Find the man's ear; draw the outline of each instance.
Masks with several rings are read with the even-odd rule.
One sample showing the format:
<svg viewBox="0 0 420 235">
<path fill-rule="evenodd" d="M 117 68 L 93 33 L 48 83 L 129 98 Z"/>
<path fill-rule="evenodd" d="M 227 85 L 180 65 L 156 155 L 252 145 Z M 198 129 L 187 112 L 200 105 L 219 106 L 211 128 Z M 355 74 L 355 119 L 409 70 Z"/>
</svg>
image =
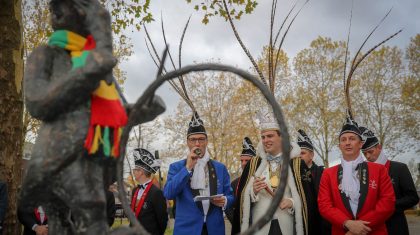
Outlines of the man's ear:
<svg viewBox="0 0 420 235">
<path fill-rule="evenodd" d="M 359 146 L 360 150 L 363 146 L 364 142 L 362 141 L 360 141 Z"/>
</svg>

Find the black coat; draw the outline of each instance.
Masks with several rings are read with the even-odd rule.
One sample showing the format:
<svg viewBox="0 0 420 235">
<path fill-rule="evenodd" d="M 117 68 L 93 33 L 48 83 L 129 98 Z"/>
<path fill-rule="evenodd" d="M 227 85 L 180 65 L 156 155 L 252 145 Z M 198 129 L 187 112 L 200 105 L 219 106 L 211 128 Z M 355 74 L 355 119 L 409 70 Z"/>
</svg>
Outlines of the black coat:
<svg viewBox="0 0 420 235">
<path fill-rule="evenodd" d="M 232 207 L 226 209 L 225 212 L 227 218 L 231 223 L 231 224 L 233 223 L 233 219 L 235 207 L 237 198 L 236 191 L 237 186 L 239 182 L 240 177 L 238 177 L 231 182 L 231 186 L 233 191 L 234 196 L 234 200 L 235 200 Z"/>
<path fill-rule="evenodd" d="M 164 198 L 163 193 L 159 188 L 154 185 L 152 185 L 149 191 L 142 208 L 140 213 L 137 218 L 138 220 L 147 231 L 153 235 L 160 235 L 164 234 L 167 225 L 168 219 L 166 199 Z M 135 195 L 136 188 L 134 188 L 132 192 L 132 197 L 136 196 Z"/>
<path fill-rule="evenodd" d="M 30 209 L 18 207 L 18 218 L 20 222 L 24 227 L 23 235 L 36 235 L 35 231 L 32 230 L 32 228 L 35 224 L 40 225 L 46 225 L 48 224 L 48 220 L 46 219 L 45 219 L 42 224 L 41 221 L 38 220 L 36 215 L 35 214 L 35 209 Z"/>
<path fill-rule="evenodd" d="M 312 164 L 311 168 L 307 167 L 307 166 L 303 160 L 299 158 L 294 158 L 290 160 L 290 164 L 296 185 L 301 185 L 303 192 L 298 190 L 301 197 L 302 203 L 302 207 L 305 206 L 306 207 L 307 215 L 306 223 L 303 223 L 308 226 L 304 228 L 305 234 L 311 235 L 324 234 L 331 234 L 331 229 L 329 223 L 320 216 L 317 199 L 319 190 L 319 186 L 322 174 L 324 170 L 324 166 L 319 166 L 314 163 Z M 303 201 L 303 193 L 305 197 Z M 300 179 L 300 182 L 297 180 Z"/>
<path fill-rule="evenodd" d="M 405 216 L 404 211 L 411 208 L 417 204 L 419 200 L 413 180 L 409 170 L 406 164 L 398 162 L 393 161 L 389 161 L 389 163 L 385 166 L 389 167 L 388 173 L 391 178 L 396 198 L 395 212 L 386 222 L 387 227 L 389 235 L 408 235 L 409 233 L 407 221 Z"/>
</svg>

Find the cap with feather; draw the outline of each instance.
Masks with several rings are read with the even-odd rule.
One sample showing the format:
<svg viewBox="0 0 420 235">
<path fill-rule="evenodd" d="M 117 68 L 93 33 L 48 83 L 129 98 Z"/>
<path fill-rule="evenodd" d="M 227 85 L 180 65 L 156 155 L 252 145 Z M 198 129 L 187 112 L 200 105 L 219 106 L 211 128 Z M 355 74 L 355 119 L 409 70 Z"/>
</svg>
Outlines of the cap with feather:
<svg viewBox="0 0 420 235">
<path fill-rule="evenodd" d="M 258 117 L 257 116 L 259 123 L 260 131 L 276 130 L 280 130 L 279 126 L 275 117 L 272 111 L 265 110 L 265 111 L 260 110 L 257 115 Z"/>
<path fill-rule="evenodd" d="M 343 125 L 339 135 L 340 138 L 343 134 L 347 133 L 351 133 L 355 134 L 361 138 L 362 140 L 361 132 L 358 126 L 357 122 L 354 121 L 350 112 L 348 110 L 345 122 Z"/>
<path fill-rule="evenodd" d="M 361 135 L 365 141 L 363 145 L 361 150 L 364 151 L 366 151 L 371 148 L 374 147 L 379 144 L 379 140 L 372 131 L 365 127 L 361 126 L 360 127 Z"/>
<path fill-rule="evenodd" d="M 159 159 L 155 159 L 154 155 L 145 149 L 141 148 L 136 148 L 133 153 L 134 157 L 135 168 L 140 168 L 150 173 L 155 174 L 159 169 L 161 165 L 161 160 Z"/>
<path fill-rule="evenodd" d="M 197 112 L 198 111 L 195 111 L 189 123 L 187 134 L 187 137 L 194 134 L 203 134 L 207 136 L 203 121 L 200 118 Z"/>
<path fill-rule="evenodd" d="M 365 39 L 353 58 L 350 65 L 350 69 L 348 74 L 346 74 L 346 71 L 348 59 L 348 52 L 350 37 L 351 25 L 353 6 L 352 7 L 350 17 L 350 21 L 346 46 L 343 81 L 344 85 L 344 91 L 346 106 L 346 120 L 342 128 L 339 136 L 345 133 L 353 133 L 357 135 L 362 139 L 362 134 L 356 122 L 354 121 L 351 103 L 350 92 L 350 85 L 352 77 L 355 71 L 362 61 L 372 52 L 377 48 L 382 45 L 386 42 L 394 37 L 402 31 L 402 29 L 393 34 L 370 49 L 366 53 L 362 54 L 362 49 L 370 37 L 381 24 L 390 13 L 392 8 L 389 10 L 381 20 L 373 29 Z"/>
<path fill-rule="evenodd" d="M 256 151 L 254 147 L 250 138 L 246 137 L 243 139 L 242 150 L 241 156 L 249 156 L 253 157 L 256 156 Z"/>
<path fill-rule="evenodd" d="M 297 144 L 299 145 L 301 149 L 306 149 L 310 151 L 314 151 L 314 148 L 312 142 L 309 137 L 303 130 L 299 129 L 298 132 Z"/>
</svg>

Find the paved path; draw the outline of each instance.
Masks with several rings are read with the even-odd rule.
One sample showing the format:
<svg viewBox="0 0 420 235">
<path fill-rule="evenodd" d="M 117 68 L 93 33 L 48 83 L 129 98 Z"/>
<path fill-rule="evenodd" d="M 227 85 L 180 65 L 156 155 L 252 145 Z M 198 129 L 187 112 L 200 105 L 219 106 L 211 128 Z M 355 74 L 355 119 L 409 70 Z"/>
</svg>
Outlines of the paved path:
<svg viewBox="0 0 420 235">
<path fill-rule="evenodd" d="M 407 215 L 407 219 L 410 233 L 410 235 L 420 235 L 420 216 L 412 215 Z"/>
</svg>

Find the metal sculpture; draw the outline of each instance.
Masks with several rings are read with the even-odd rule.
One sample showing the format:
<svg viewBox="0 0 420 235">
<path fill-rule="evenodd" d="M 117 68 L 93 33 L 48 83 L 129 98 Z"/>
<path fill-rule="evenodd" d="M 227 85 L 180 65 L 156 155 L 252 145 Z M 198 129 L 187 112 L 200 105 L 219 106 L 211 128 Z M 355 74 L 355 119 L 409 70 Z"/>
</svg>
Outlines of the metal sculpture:
<svg viewBox="0 0 420 235">
<path fill-rule="evenodd" d="M 26 107 L 32 116 L 43 122 L 38 134 L 31 160 L 28 165 L 28 172 L 24 180 L 19 201 L 20 208 L 31 211 L 41 204 L 46 209 L 49 220 L 49 234 L 108 234 L 108 227 L 105 210 L 106 203 L 105 190 L 115 177 L 116 156 L 118 158 L 118 133 L 122 125 L 114 126 L 114 120 L 106 120 L 110 125 L 100 126 L 94 119 L 95 107 L 109 112 L 108 107 L 114 106 L 122 115 L 114 116 L 120 124 L 123 124 L 125 112 L 130 113 L 131 105 L 122 102 L 117 85 L 111 73 L 116 61 L 112 54 L 112 36 L 109 12 L 96 0 L 51 0 L 50 5 L 53 32 L 48 45 L 37 47 L 28 59 L 24 78 Z M 152 97 L 150 102 L 143 107 L 142 116 L 132 116 L 132 120 L 138 124 L 152 120 L 166 109 L 160 97 Z M 116 112 L 110 110 L 109 115 L 99 115 L 99 119 L 106 118 Z M 89 140 L 89 132 L 94 129 L 93 138 Z M 95 106 L 95 102 L 103 102 L 107 104 Z M 102 143 L 103 149 L 93 148 Z M 109 99 L 95 99 L 104 95 Z M 101 90 L 102 85 L 106 90 Z"/>
<path fill-rule="evenodd" d="M 272 107 L 280 128 L 285 164 L 288 164 L 290 149 L 289 137 L 282 112 L 274 97 L 264 84 L 247 72 L 233 67 L 217 64 L 203 64 L 184 67 L 162 75 L 163 66 L 167 53 L 166 49 L 160 63 L 157 78 L 146 90 L 134 105 L 126 104 L 112 75 L 112 69 L 117 61 L 112 55 L 112 38 L 109 13 L 100 4 L 97 0 L 52 0 L 50 4 L 53 30 L 66 30 L 64 43 L 42 46 L 34 50 L 27 63 L 25 75 L 25 96 L 27 108 L 32 116 L 43 121 L 42 127 L 40 128 L 19 201 L 20 207 L 29 210 L 39 205 L 45 206 L 49 219 L 49 234 L 148 234 L 135 218 L 131 210 L 125 193 L 123 179 L 123 158 L 130 131 L 136 125 L 152 120 L 166 109 L 161 99 L 153 94 L 165 82 L 192 72 L 212 70 L 233 73 L 250 82 L 259 89 Z M 102 84 L 116 87 L 117 97 L 129 115 L 116 150 L 111 150 L 116 158 L 106 157 L 110 150 L 94 151 L 85 147 L 91 121 L 93 96 Z M 110 232 L 107 225 L 105 211 L 105 189 L 112 180 L 116 170 L 120 198 L 133 228 L 121 228 Z M 281 184 L 274 197 L 271 206 L 266 215 L 254 224 L 245 234 L 251 234 L 269 221 L 281 199 L 286 185 L 287 167 L 281 171 Z M 69 31 L 77 34 L 85 39 L 90 36 L 96 41 L 87 48 L 83 47 L 78 51 L 72 50 L 69 42 L 73 40 L 69 35 Z M 107 127 L 95 127 L 95 130 L 104 131 Z M 86 55 L 80 62 L 76 58 L 81 55 Z M 116 139 L 118 135 L 114 133 L 107 133 Z M 104 142 L 104 137 L 100 136 L 98 140 Z"/>
</svg>

